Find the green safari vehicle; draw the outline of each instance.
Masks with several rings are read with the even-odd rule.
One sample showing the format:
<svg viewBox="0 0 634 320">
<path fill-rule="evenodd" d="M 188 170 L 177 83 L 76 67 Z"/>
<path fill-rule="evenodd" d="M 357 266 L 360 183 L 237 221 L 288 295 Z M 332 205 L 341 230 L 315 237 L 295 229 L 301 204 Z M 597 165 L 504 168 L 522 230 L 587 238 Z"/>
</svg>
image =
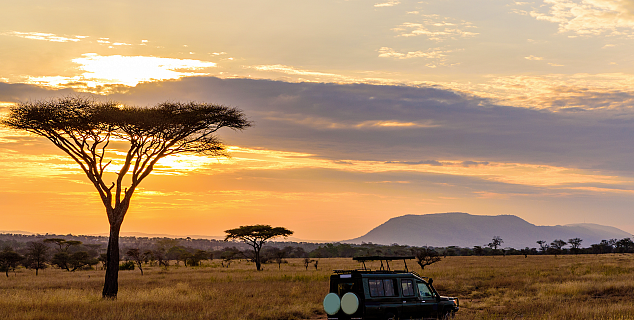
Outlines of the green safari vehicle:
<svg viewBox="0 0 634 320">
<path fill-rule="evenodd" d="M 327 314 L 329 320 L 348 320 L 365 319 L 369 320 L 424 319 L 450 319 L 459 309 L 459 298 L 440 296 L 432 284 L 433 280 L 408 271 L 406 263 L 404 271 L 390 270 L 388 261 L 412 259 L 415 257 L 358 257 L 353 259 L 363 262 L 364 268 L 355 270 L 335 270 L 334 274 L 330 276 L 330 289 L 323 302 L 324 309 Z M 365 261 L 381 260 L 381 269 L 373 271 L 365 268 Z M 388 265 L 386 269 L 383 265 L 383 261 Z"/>
</svg>

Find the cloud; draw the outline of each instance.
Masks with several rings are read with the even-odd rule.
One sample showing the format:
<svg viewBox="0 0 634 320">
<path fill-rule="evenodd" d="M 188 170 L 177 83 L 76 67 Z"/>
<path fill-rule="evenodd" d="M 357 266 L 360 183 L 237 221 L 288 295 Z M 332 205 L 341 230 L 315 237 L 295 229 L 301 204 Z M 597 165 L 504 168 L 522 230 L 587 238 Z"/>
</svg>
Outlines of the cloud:
<svg viewBox="0 0 634 320">
<path fill-rule="evenodd" d="M 396 0 L 389 0 L 388 2 L 382 3 L 378 3 L 373 6 L 375 7 L 389 7 L 394 6 L 400 4 L 400 1 Z"/>
<path fill-rule="evenodd" d="M 615 36 L 622 36 L 633 37 L 632 28 L 634 28 L 634 0 L 544 0 L 544 7 L 548 9 L 547 13 L 537 9 L 530 12 L 530 15 L 536 19 L 556 23 L 559 25 L 559 32 L 563 33 L 570 32 L 580 35 L 587 36 L 595 36 L 603 34 L 607 34 Z"/>
<path fill-rule="evenodd" d="M 11 31 L 9 32 L 1 33 L 1 35 L 14 36 L 23 38 L 27 39 L 38 40 L 53 42 L 78 42 L 85 38 L 89 37 L 87 36 L 76 35 L 72 36 L 61 36 L 50 33 L 34 32 L 25 32 Z"/>
<path fill-rule="evenodd" d="M 541 60 L 545 59 L 543 57 L 539 57 L 531 55 L 526 57 L 525 58 L 525 59 L 534 61 L 537 60 Z"/>
<path fill-rule="evenodd" d="M 447 66 L 446 62 L 447 58 L 447 54 L 452 52 L 455 50 L 444 50 L 441 48 L 433 48 L 426 51 L 410 51 L 405 53 L 398 52 L 391 48 L 387 47 L 382 47 L 378 50 L 379 54 L 378 57 L 383 58 L 390 58 L 402 60 L 407 59 L 421 58 L 429 60 L 433 60 L 434 63 L 427 64 L 428 67 Z"/>
<path fill-rule="evenodd" d="M 116 84 L 128 86 L 134 86 L 142 82 L 158 81 L 170 79 L 177 79 L 188 76 L 201 75 L 209 75 L 200 71 L 205 69 L 215 67 L 216 63 L 200 60 L 165 58 L 146 56 L 127 56 L 117 55 L 103 56 L 93 53 L 86 53 L 80 58 L 76 58 L 71 61 L 80 65 L 79 69 L 84 72 L 79 76 L 69 77 L 60 76 L 48 77 L 29 77 L 27 83 L 53 87 L 75 86 L 95 88 L 99 86 Z"/>
<path fill-rule="evenodd" d="M 408 22 L 402 24 L 392 29 L 394 31 L 398 33 L 398 37 L 410 37 L 423 36 L 433 41 L 439 42 L 477 36 L 479 33 L 468 31 L 464 29 L 472 29 L 477 28 L 469 22 L 462 20 L 456 20 L 436 15 L 422 15 L 421 21 L 416 23 Z"/>
<path fill-rule="evenodd" d="M 536 76 L 518 76 L 492 77 L 488 83 L 481 86 L 481 90 L 473 88 L 477 95 L 494 99 L 501 103 L 527 108 L 556 110 L 582 110 L 625 111 L 629 112 L 634 104 L 634 90 L 631 85 L 634 80 L 634 75 L 619 73 L 606 73 L 604 74 L 575 74 L 571 75 L 555 74 Z M 560 65 L 550 64 L 554 66 Z"/>
</svg>

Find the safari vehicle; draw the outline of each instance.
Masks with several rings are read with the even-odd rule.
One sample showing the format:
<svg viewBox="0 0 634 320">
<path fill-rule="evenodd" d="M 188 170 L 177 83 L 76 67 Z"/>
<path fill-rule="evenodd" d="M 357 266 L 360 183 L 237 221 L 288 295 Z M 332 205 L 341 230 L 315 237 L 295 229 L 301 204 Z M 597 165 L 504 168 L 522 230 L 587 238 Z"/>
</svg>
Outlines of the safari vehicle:
<svg viewBox="0 0 634 320">
<path fill-rule="evenodd" d="M 458 298 L 440 296 L 432 285 L 433 281 L 431 278 L 423 277 L 414 272 L 408 271 L 406 261 L 415 257 L 357 257 L 353 259 L 363 263 L 363 269 L 349 270 L 334 270 L 334 274 L 330 278 L 330 289 L 323 302 L 324 309 L 328 316 L 329 320 L 375 319 L 380 320 L 413 319 L 450 319 L 460 307 Z M 394 260 L 403 260 L 405 264 L 405 270 L 390 270 L 389 262 Z M 381 269 L 373 271 L 366 268 L 365 261 L 381 261 Z M 387 266 L 383 265 L 384 260 Z"/>
</svg>

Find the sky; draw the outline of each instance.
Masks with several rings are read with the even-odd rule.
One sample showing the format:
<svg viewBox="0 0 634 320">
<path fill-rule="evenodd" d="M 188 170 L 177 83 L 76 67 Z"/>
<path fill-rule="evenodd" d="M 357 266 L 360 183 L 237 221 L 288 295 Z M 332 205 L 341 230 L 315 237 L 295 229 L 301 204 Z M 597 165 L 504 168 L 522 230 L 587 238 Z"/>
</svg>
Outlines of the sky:
<svg viewBox="0 0 634 320">
<path fill-rule="evenodd" d="M 135 106 L 150 106 L 165 101 L 193 101 L 214 103 L 241 108 L 254 126 L 243 131 L 219 131 L 231 157 L 213 158 L 191 154 L 165 158 L 136 194 L 121 231 L 154 234 L 223 236 L 225 230 L 242 225 L 265 224 L 293 229 L 295 239 L 333 241 L 357 238 L 391 218 L 407 214 L 463 212 L 479 215 L 516 215 L 536 225 L 598 223 L 634 233 L 634 11 L 634 0 L 432 0 L 422 1 L 374 0 L 94 1 L 31 1 L 0 3 L 0 118 L 18 103 L 78 95 Z M 0 230 L 66 234 L 97 234 L 109 231 L 101 199 L 75 163 L 45 139 L 0 126 Z"/>
</svg>

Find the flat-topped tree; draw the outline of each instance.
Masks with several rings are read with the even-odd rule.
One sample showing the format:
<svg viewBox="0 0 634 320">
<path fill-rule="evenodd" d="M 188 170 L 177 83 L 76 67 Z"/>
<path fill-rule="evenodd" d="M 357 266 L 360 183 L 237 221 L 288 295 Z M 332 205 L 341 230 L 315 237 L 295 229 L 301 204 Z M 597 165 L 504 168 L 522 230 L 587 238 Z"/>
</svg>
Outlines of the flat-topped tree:
<svg viewBox="0 0 634 320">
<path fill-rule="evenodd" d="M 268 225 L 253 225 L 251 226 L 241 226 L 237 228 L 224 231 L 227 234 L 224 240 L 226 241 L 231 240 L 240 240 L 248 244 L 253 247 L 254 253 L 253 261 L 255 262 L 257 271 L 261 271 L 261 263 L 260 252 L 264 243 L 273 238 L 278 237 L 287 237 L 293 234 L 294 232 L 283 227 L 272 227 Z"/>
<path fill-rule="evenodd" d="M 27 131 L 46 138 L 62 150 L 77 163 L 97 190 L 105 207 L 110 226 L 110 233 L 107 254 L 105 281 L 103 291 L 103 298 L 116 298 L 118 289 L 119 245 L 120 227 L 129 208 L 132 196 L 139 185 L 152 171 L 159 160 L 170 155 L 182 153 L 198 153 L 213 156 L 226 156 L 224 146 L 215 135 L 216 131 L 224 127 L 240 130 L 249 127 L 250 123 L 241 110 L 220 105 L 191 102 L 187 103 L 166 102 L 150 107 L 125 106 L 113 101 L 103 102 L 77 97 L 66 97 L 58 99 L 20 103 L 11 109 L 9 115 L 1 122 L 6 126 Z M 104 175 L 111 163 L 121 161 L 121 167 L 114 170 L 114 181 L 106 181 Z M 114 146 L 126 145 L 122 150 L 125 157 L 117 157 Z"/>
</svg>

